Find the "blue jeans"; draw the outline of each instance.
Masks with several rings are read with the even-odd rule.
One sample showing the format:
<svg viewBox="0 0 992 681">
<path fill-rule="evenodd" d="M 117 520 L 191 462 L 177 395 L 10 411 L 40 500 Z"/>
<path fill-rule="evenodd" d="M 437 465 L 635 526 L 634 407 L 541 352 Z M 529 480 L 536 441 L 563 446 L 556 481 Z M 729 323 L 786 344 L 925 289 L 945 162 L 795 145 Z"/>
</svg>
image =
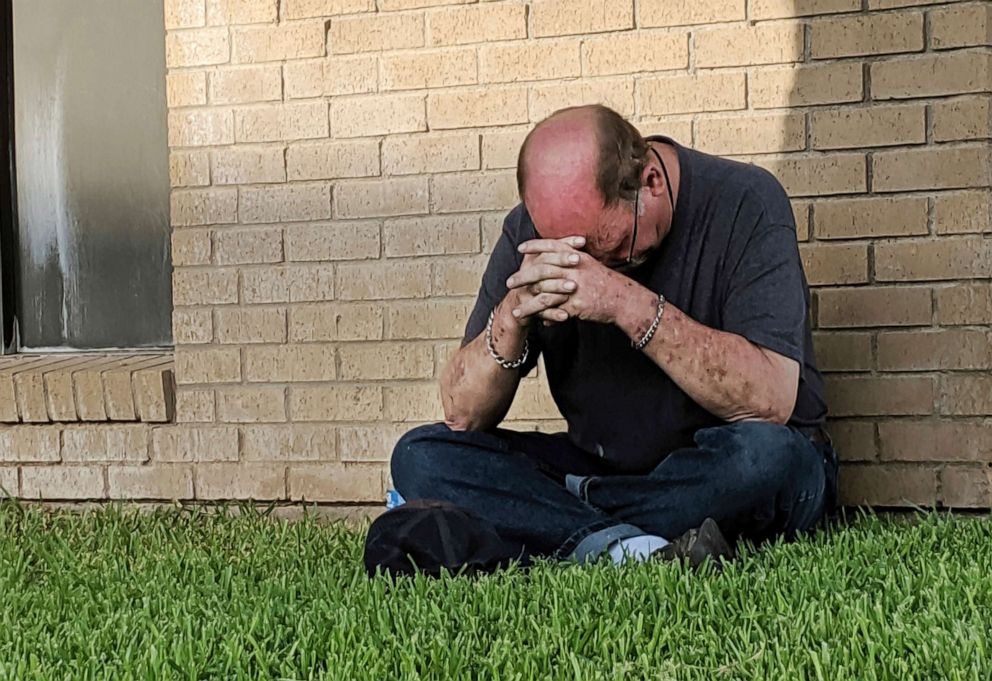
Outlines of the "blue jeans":
<svg viewBox="0 0 992 681">
<path fill-rule="evenodd" d="M 597 556 L 616 540 L 647 533 L 672 539 L 712 516 L 730 540 L 745 538 L 759 543 L 782 535 L 788 539 L 817 525 L 836 502 L 837 459 L 832 447 L 789 427 L 759 422 L 741 422 L 698 430 L 694 439 L 696 446 L 673 451 L 652 470 L 636 475 L 617 472 L 605 461 L 574 446 L 566 435 L 496 429 L 484 432 L 459 432 L 439 423 L 416 428 L 401 437 L 394 450 L 390 466 L 395 487 L 405 499 L 441 499 L 470 510 L 493 524 L 502 537 L 520 548 L 517 554 L 583 561 Z"/>
</svg>

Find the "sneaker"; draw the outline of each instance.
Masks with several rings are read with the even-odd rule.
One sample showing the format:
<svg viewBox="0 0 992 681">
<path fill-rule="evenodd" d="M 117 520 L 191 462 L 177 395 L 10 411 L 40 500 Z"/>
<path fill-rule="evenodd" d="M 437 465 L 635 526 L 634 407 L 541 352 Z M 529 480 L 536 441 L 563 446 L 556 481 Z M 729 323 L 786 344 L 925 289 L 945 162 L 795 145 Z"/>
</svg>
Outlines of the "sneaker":
<svg viewBox="0 0 992 681">
<path fill-rule="evenodd" d="M 722 561 L 728 561 L 734 558 L 735 552 L 722 533 L 717 523 L 711 518 L 706 518 L 698 528 L 690 529 L 675 540 L 653 554 L 664 560 L 678 560 L 687 559 L 691 567 L 695 569 L 701 566 L 706 559 L 710 558 L 718 568 Z"/>
</svg>

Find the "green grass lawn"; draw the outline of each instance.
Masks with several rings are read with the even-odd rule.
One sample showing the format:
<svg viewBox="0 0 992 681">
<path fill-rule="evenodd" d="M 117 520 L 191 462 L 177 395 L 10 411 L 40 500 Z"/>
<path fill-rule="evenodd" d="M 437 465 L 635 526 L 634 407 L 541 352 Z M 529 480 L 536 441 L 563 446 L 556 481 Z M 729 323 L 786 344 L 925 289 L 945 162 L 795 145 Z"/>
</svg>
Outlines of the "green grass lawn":
<svg viewBox="0 0 992 681">
<path fill-rule="evenodd" d="M 620 679 L 992 679 L 992 521 L 934 514 L 905 521 L 864 516 L 805 541 L 749 552 L 722 572 L 696 574 L 673 564 L 653 564 L 630 567 L 541 565 L 530 571 L 471 579 L 367 580 L 361 565 L 362 534 L 309 519 L 289 523 L 258 512 L 213 514 L 194 509 L 140 513 L 113 506 L 84 514 L 46 511 L 2 501 L 0 515 L 0 679 L 413 679 Z"/>
</svg>

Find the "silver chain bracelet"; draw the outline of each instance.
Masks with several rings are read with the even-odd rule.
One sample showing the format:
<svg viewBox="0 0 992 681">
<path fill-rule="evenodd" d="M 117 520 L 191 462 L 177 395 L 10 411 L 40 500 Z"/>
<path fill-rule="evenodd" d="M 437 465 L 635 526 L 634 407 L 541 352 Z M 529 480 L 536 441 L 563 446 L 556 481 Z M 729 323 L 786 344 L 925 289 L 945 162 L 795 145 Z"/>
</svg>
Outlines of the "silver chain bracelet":
<svg viewBox="0 0 992 681">
<path fill-rule="evenodd" d="M 492 358 L 504 369 L 516 369 L 523 365 L 529 354 L 529 341 L 525 337 L 521 356 L 518 359 L 511 361 L 504 358 L 497 352 L 493 344 L 492 329 L 495 313 L 495 307 L 490 313 L 485 330 L 485 337 L 488 351 Z"/>
<path fill-rule="evenodd" d="M 631 346 L 635 349 L 640 350 L 644 348 L 651 339 L 659 327 L 663 314 L 666 300 L 663 294 L 659 294 L 658 299 L 658 306 L 656 315 L 653 321 L 644 335 L 638 342 L 631 341 Z"/>
</svg>

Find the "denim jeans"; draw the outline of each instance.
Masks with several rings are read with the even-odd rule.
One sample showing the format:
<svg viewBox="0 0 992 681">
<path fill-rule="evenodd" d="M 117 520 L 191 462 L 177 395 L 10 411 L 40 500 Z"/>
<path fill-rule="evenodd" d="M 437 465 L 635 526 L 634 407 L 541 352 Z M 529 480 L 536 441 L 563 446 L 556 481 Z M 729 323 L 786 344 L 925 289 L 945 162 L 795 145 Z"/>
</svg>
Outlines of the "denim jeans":
<svg viewBox="0 0 992 681">
<path fill-rule="evenodd" d="M 712 516 L 730 540 L 744 538 L 759 542 L 782 536 L 788 539 L 815 526 L 836 503 L 837 459 L 832 447 L 789 427 L 761 422 L 741 422 L 698 430 L 694 447 L 675 450 L 651 470 L 639 475 L 616 472 L 606 461 L 574 446 L 566 435 L 496 429 L 484 432 L 457 432 L 440 423 L 415 428 L 399 439 L 390 462 L 395 488 L 406 499 L 439 499 L 464 507 L 492 523 L 503 538 L 513 543 L 523 555 L 583 561 L 597 557 L 614 541 L 644 533 L 672 539 Z"/>
</svg>

